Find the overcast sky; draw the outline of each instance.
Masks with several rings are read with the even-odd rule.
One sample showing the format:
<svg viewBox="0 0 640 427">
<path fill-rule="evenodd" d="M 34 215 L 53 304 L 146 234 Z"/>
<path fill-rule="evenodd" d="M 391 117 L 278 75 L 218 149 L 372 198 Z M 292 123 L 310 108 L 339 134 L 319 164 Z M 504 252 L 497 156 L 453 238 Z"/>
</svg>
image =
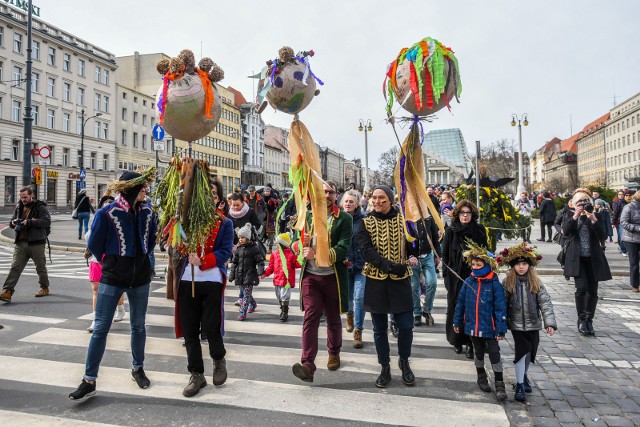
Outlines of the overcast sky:
<svg viewBox="0 0 640 427">
<path fill-rule="evenodd" d="M 359 119 L 372 119 L 374 130 L 369 135 L 369 165 L 375 168 L 380 154 L 396 144 L 392 129 L 383 121 L 386 117 L 382 85 L 387 67 L 402 47 L 407 47 L 427 36 L 435 38 L 453 49 L 459 61 L 463 88 L 460 104 L 452 104 L 452 113 L 442 110 L 424 130 L 460 127 L 471 152 L 475 139 L 486 145 L 503 138 L 518 140 L 517 129 L 510 126 L 511 113 L 528 113 L 530 125 L 523 129 L 523 150 L 531 152 L 553 137 L 564 139 L 577 132 L 587 123 L 606 113 L 613 105 L 615 95 L 618 103 L 640 91 L 640 64 L 638 23 L 640 0 L 557 0 L 553 1 L 461 0 L 382 1 L 376 0 L 303 1 L 296 0 L 257 1 L 253 0 L 217 1 L 115 0 L 107 1 L 33 0 L 40 7 L 42 19 L 118 56 L 162 52 L 175 57 L 184 48 L 192 48 L 197 58 L 208 55 L 225 70 L 225 79 L 220 83 L 240 89 L 248 100 L 253 98 L 253 81 L 245 77 L 260 70 L 267 59 L 276 57 L 279 48 L 287 44 L 297 51 L 315 49 L 311 64 L 314 73 L 325 82 L 320 95 L 300 115 L 317 142 L 342 152 L 347 158 L 364 157 L 364 135 L 357 130 Z M 292 117 L 269 108 L 262 115 L 266 123 L 288 128 Z M 408 129 L 399 129 L 402 139 Z"/>
</svg>

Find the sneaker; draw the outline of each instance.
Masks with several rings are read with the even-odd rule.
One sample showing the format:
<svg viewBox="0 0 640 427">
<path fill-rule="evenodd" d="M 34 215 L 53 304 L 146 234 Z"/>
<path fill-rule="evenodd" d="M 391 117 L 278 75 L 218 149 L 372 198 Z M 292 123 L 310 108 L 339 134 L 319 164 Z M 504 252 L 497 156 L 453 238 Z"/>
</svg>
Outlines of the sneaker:
<svg viewBox="0 0 640 427">
<path fill-rule="evenodd" d="M 238 315 L 237 319 L 240 321 L 244 321 L 246 319 L 246 315 L 245 314 L 242 314 Z"/>
<path fill-rule="evenodd" d="M 248 309 L 248 313 L 254 313 L 257 307 L 257 302 L 255 302 L 250 304 Z"/>
<path fill-rule="evenodd" d="M 518 383 L 513 385 L 515 390 L 514 393 L 514 400 L 522 402 L 525 402 L 526 399 L 525 388 L 524 384 Z"/>
<path fill-rule="evenodd" d="M 524 384 L 523 382 L 524 387 L 524 391 L 527 393 L 532 393 L 532 387 L 530 383 L 527 375 L 525 375 L 524 378 Z"/>
<path fill-rule="evenodd" d="M 292 371 L 295 376 L 301 380 L 305 382 L 313 382 L 314 375 L 308 365 L 304 365 L 299 363 L 297 363 L 292 366 Z"/>
<path fill-rule="evenodd" d="M 41 288 L 35 295 L 35 297 L 43 297 L 49 295 L 49 289 L 48 287 L 46 288 Z"/>
<path fill-rule="evenodd" d="M 141 366 L 138 370 L 132 369 L 131 374 L 132 372 L 132 378 L 137 384 L 140 388 L 145 389 L 149 387 L 150 385 L 150 381 L 146 375 L 142 367 Z"/>
<path fill-rule="evenodd" d="M 334 355 L 329 355 L 327 366 L 327 370 L 334 371 L 340 368 L 340 357 L 339 355 L 333 356 Z"/>
<path fill-rule="evenodd" d="M 11 302 L 12 294 L 8 289 L 4 289 L 0 295 L 0 300 L 4 302 Z"/>
<path fill-rule="evenodd" d="M 225 383 L 227 379 L 226 359 L 223 357 L 222 359 L 213 361 L 214 365 L 213 366 L 213 382 L 215 386 L 219 386 Z"/>
<path fill-rule="evenodd" d="M 623 258 L 624 257 L 628 257 L 628 254 L 626 253 L 622 253 Z"/>
<path fill-rule="evenodd" d="M 240 307 L 242 303 L 242 299 L 238 299 L 235 303 L 234 305 Z"/>
<path fill-rule="evenodd" d="M 189 383 L 183 390 L 183 396 L 188 397 L 192 397 L 199 393 L 200 389 L 205 387 L 207 384 L 204 374 L 192 372 L 190 378 Z"/>
<path fill-rule="evenodd" d="M 75 391 L 69 394 L 69 399 L 75 401 L 81 402 L 96 395 L 96 383 L 90 383 L 85 380 L 84 379 Z"/>
<path fill-rule="evenodd" d="M 113 321 L 115 322 L 119 322 L 123 320 L 125 317 L 126 313 L 125 308 L 123 303 L 122 305 L 118 305 L 117 308 L 115 316 Z"/>
<path fill-rule="evenodd" d="M 95 320 L 93 320 L 91 324 L 87 329 L 88 332 L 92 333 L 94 331 L 95 327 Z"/>
<path fill-rule="evenodd" d="M 427 325 L 428 326 L 434 326 L 434 320 L 433 316 L 429 313 L 423 313 L 423 315 L 425 318 L 425 322 Z"/>
</svg>

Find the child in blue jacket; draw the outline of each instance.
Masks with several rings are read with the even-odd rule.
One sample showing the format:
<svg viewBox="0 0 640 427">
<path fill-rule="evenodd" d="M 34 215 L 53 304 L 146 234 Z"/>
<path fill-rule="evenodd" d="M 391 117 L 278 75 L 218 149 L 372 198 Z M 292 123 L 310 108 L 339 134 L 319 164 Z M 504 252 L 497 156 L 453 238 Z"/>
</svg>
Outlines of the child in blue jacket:
<svg viewBox="0 0 640 427">
<path fill-rule="evenodd" d="M 482 391 L 491 392 L 484 364 L 484 356 L 487 351 L 494 372 L 496 395 L 498 400 L 506 400 L 507 396 L 503 379 L 503 367 L 500 355 L 500 349 L 498 341 L 503 340 L 507 330 L 506 319 L 506 305 L 503 287 L 498 278 L 497 274 L 498 266 L 492 254 L 468 239 L 467 244 L 470 249 L 463 254 L 465 259 L 471 266 L 471 276 L 466 279 L 460 290 L 454 316 L 453 329 L 457 334 L 463 329 L 465 334 L 470 335 L 475 353 L 475 364 L 478 376 L 477 383 Z"/>
</svg>

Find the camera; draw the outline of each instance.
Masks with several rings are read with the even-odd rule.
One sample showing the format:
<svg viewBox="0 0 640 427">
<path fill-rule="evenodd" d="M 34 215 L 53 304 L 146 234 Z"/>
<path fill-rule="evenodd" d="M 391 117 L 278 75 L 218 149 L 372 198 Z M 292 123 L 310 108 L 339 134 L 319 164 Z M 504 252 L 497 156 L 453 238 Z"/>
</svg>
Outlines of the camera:
<svg viewBox="0 0 640 427">
<path fill-rule="evenodd" d="M 594 211 L 594 205 L 588 201 L 587 201 L 579 205 L 588 213 L 593 213 Z"/>
<path fill-rule="evenodd" d="M 16 221 L 15 224 L 15 230 L 16 234 L 21 232 L 23 228 L 23 226 L 20 221 Z"/>
</svg>

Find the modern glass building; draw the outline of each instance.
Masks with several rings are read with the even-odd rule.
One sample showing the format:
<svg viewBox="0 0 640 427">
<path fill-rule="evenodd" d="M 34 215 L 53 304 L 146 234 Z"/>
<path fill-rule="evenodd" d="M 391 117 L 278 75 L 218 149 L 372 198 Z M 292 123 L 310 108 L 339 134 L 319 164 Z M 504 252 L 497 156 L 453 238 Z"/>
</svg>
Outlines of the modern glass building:
<svg viewBox="0 0 640 427">
<path fill-rule="evenodd" d="M 462 133 L 457 127 L 453 129 L 444 129 L 432 130 L 425 135 L 423 146 L 423 152 L 425 157 L 426 181 L 427 184 L 437 184 L 454 185 L 459 184 L 462 178 L 466 177 L 470 168 L 469 154 Z"/>
</svg>

